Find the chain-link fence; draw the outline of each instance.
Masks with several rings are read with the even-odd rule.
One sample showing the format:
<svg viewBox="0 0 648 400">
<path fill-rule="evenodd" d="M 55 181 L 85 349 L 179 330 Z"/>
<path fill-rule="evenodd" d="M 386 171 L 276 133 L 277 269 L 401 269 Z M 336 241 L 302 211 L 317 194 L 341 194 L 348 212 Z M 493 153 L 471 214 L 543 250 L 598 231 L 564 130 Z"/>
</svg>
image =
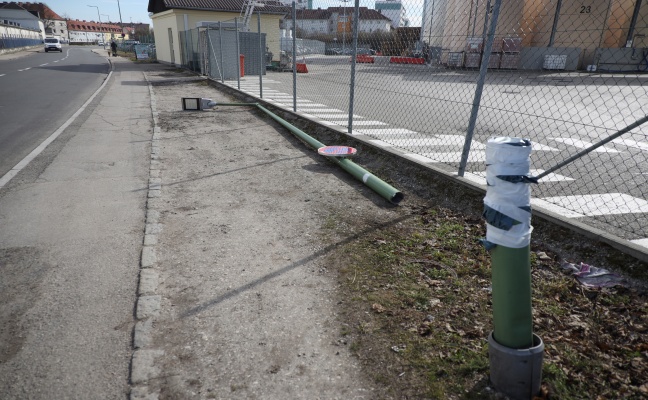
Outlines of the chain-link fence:
<svg viewBox="0 0 648 400">
<path fill-rule="evenodd" d="M 287 9 L 279 27 L 263 25 L 265 51 L 255 52 L 265 63 L 260 80 L 258 65 L 248 68 L 247 60 L 256 50 L 245 50 L 243 84 L 237 68 L 225 65 L 239 62 L 240 44 L 248 29 L 256 33 L 254 18 L 243 29 L 233 21 L 221 22 L 221 27 L 206 27 L 187 33 L 185 65 L 261 97 L 276 101 L 344 128 L 352 135 L 365 135 L 377 145 L 398 147 L 412 157 L 485 185 L 484 149 L 487 139 L 494 136 L 528 137 L 534 144 L 532 174 L 543 176 L 533 188 L 533 204 L 648 246 L 648 173 L 648 128 L 641 124 L 588 153 L 583 151 L 648 115 L 648 4 L 639 0 L 425 0 L 420 7 L 395 0 L 377 0 L 372 8 L 347 1 L 317 1 L 317 9 Z M 581 152 L 578 158 L 555 170 L 551 169 Z M 207 32 L 204 43 L 197 41 L 201 29 Z"/>
<path fill-rule="evenodd" d="M 119 40 L 115 40 L 118 51 L 129 53 L 135 53 L 138 59 L 155 60 L 157 56 L 155 42 L 153 35 L 140 35 L 137 39 Z"/>
</svg>

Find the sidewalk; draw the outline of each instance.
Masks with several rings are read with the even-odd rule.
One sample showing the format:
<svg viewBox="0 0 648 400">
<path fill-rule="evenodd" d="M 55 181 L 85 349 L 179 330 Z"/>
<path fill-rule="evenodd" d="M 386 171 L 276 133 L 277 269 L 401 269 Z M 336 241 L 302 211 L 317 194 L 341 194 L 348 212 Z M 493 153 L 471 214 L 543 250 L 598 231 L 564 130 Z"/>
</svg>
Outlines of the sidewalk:
<svg viewBox="0 0 648 400">
<path fill-rule="evenodd" d="M 123 59 L 115 59 L 116 69 L 103 89 L 88 107 L 65 131 L 0 191 L 0 259 L 2 274 L 0 281 L 0 310 L 3 323 L 0 329 L 0 398 L 80 398 L 124 399 L 129 393 L 129 367 L 132 351 L 133 305 L 135 301 L 145 212 L 149 153 L 152 130 L 150 104 L 142 67 Z"/>
</svg>

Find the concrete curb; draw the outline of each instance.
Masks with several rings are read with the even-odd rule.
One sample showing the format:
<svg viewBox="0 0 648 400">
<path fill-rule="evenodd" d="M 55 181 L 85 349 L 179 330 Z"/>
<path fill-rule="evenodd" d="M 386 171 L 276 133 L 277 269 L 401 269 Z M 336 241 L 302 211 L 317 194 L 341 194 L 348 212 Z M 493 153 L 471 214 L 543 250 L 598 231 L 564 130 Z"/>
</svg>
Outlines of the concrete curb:
<svg viewBox="0 0 648 400">
<path fill-rule="evenodd" d="M 155 319 L 159 314 L 161 308 L 162 296 L 157 294 L 159 279 L 159 275 L 156 269 L 157 260 L 156 251 L 158 236 L 163 231 L 163 225 L 159 223 L 160 213 L 156 210 L 151 199 L 160 197 L 162 188 L 161 172 L 159 168 L 160 145 L 159 145 L 161 130 L 159 126 L 158 114 L 156 110 L 156 101 L 152 86 L 145 74 L 149 91 L 154 127 L 151 144 L 149 178 L 146 211 L 146 225 L 140 264 L 140 271 L 135 316 L 137 320 L 133 333 L 133 345 L 134 351 L 132 356 L 130 377 L 131 389 L 130 400 L 155 400 L 159 398 L 159 391 L 151 391 L 150 380 L 159 378 L 160 370 L 155 361 L 165 353 L 161 350 L 155 349 L 152 336 Z"/>
</svg>

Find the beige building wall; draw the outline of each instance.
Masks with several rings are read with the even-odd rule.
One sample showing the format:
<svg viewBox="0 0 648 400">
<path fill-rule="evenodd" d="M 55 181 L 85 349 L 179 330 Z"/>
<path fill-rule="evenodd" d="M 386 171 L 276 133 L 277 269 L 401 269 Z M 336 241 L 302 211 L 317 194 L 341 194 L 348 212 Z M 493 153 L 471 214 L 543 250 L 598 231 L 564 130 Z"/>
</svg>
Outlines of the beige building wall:
<svg viewBox="0 0 648 400">
<path fill-rule="evenodd" d="M 585 49 L 594 49 L 600 47 L 610 11 L 611 0 L 563 0 L 560 14 L 554 41 L 554 47 L 573 47 Z M 549 37 L 551 30 L 544 34 L 545 43 L 549 43 Z"/>
<path fill-rule="evenodd" d="M 613 2 L 608 23 L 608 28 L 605 33 L 603 43 L 601 47 L 612 48 L 626 47 L 633 12 L 635 7 L 636 0 L 617 0 Z M 648 47 L 648 3 L 644 0 L 640 8 L 633 36 L 631 45 L 634 47 L 643 48 Z"/>
<path fill-rule="evenodd" d="M 521 30 L 522 46 L 527 47 L 542 47 L 547 46 L 552 28 L 557 2 L 556 0 L 534 0 L 525 2 L 521 24 Z"/>
<path fill-rule="evenodd" d="M 573 47 L 591 51 L 600 47 L 625 47 L 630 23 L 636 0 L 563 0 L 554 40 L 554 47 Z M 462 51 L 469 36 L 482 36 L 487 0 L 439 0 L 434 2 L 428 1 L 425 30 L 423 39 L 432 46 L 440 46 L 451 51 Z M 503 0 L 496 33 L 497 37 L 520 36 L 524 47 L 546 47 L 549 43 L 558 0 Z M 648 32 L 648 0 L 643 0 L 635 30 L 635 47 L 648 46 Z"/>
<path fill-rule="evenodd" d="M 155 31 L 155 37 L 156 53 L 158 61 L 179 65 L 181 62 L 180 55 L 178 26 L 176 16 L 172 10 L 152 15 L 152 20 Z M 171 31 L 171 40 L 169 34 L 169 28 Z"/>
<path fill-rule="evenodd" d="M 489 20 L 492 16 L 492 8 L 487 10 L 488 1 L 484 0 L 469 2 L 462 0 L 447 0 L 445 13 L 446 19 L 444 26 L 443 37 L 443 48 L 452 51 L 462 51 L 466 47 L 467 37 L 478 36 L 482 36 L 484 29 L 484 25 L 486 12 L 489 12 Z M 525 2 L 518 0 L 503 0 L 496 30 L 495 37 L 504 37 L 517 36 L 521 35 L 521 27 L 520 23 L 523 18 Z"/>
<path fill-rule="evenodd" d="M 239 13 L 227 12 L 197 11 L 189 10 L 171 10 L 156 14 L 152 18 L 155 31 L 156 48 L 158 60 L 171 63 L 171 53 L 169 50 L 169 40 L 168 29 L 171 28 L 173 36 L 173 47 L 175 54 L 175 64 L 181 64 L 180 51 L 180 31 L 196 29 L 197 23 L 205 21 L 206 22 L 233 22 L 235 17 L 239 17 Z M 283 15 L 271 14 L 261 14 L 261 33 L 266 33 L 266 45 L 277 61 L 280 55 L 280 21 Z M 257 13 L 251 17 L 249 24 L 250 32 L 258 32 Z M 185 28 L 185 14 L 187 17 L 187 25 Z M 163 47 L 165 51 L 161 51 Z"/>
</svg>

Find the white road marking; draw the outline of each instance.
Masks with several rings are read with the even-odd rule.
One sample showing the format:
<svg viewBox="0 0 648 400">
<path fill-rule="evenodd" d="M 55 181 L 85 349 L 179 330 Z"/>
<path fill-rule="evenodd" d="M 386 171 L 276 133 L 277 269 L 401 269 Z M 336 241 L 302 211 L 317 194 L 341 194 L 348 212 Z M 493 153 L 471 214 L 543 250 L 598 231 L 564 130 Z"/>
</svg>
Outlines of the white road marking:
<svg viewBox="0 0 648 400">
<path fill-rule="evenodd" d="M 348 114 L 316 114 L 311 112 L 311 115 L 313 115 L 319 118 L 331 120 L 337 119 L 340 120 L 348 120 Z M 364 117 L 358 116 L 354 116 L 354 119 L 361 119 Z"/>
<path fill-rule="evenodd" d="M 328 106 L 323 104 L 313 103 L 312 104 L 308 104 L 302 107 L 302 108 L 306 109 L 313 108 L 321 108 L 330 107 Z M 313 111 L 318 111 L 316 110 L 315 110 Z"/>
<path fill-rule="evenodd" d="M 543 208 L 547 210 L 563 216 L 567 218 L 579 218 L 585 216 L 582 214 L 580 214 L 556 204 L 546 201 L 542 199 L 535 198 L 531 198 L 531 203 L 532 207 L 539 207 Z"/>
<path fill-rule="evenodd" d="M 49 64 L 50 63 L 46 63 L 39 65 L 40 66 L 45 66 Z"/>
<path fill-rule="evenodd" d="M 21 72 L 26 71 L 31 69 L 31 67 L 27 67 L 29 68 L 26 68 L 18 70 L 18 72 Z"/>
<path fill-rule="evenodd" d="M 559 207 L 569 210 L 573 213 L 588 216 L 610 215 L 615 214 L 638 213 L 648 213 L 648 201 L 625 194 L 621 193 L 606 193 L 604 194 L 593 194 L 574 196 L 561 196 L 542 198 L 541 200 Z"/>
<path fill-rule="evenodd" d="M 94 99 L 97 95 L 108 83 L 112 75 L 112 71 L 111 70 L 103 83 L 83 105 L 60 127 L 55 131 L 37 147 L 8 172 L 0 178 L 0 188 L 4 187 L 5 185 L 35 158 L 52 142 L 81 114 Z"/>
<path fill-rule="evenodd" d="M 621 144 L 625 146 L 639 149 L 644 151 L 648 151 L 648 143 L 644 142 L 639 142 L 629 139 L 621 138 L 617 138 L 619 139 L 614 139 L 612 142 L 616 144 Z"/>
<path fill-rule="evenodd" d="M 355 126 L 359 126 L 363 125 L 368 126 L 374 126 L 389 125 L 385 123 L 378 121 L 353 121 L 353 125 Z"/>
<path fill-rule="evenodd" d="M 532 151 L 559 151 L 558 149 L 549 146 L 534 142 L 532 142 Z"/>
<path fill-rule="evenodd" d="M 417 133 L 408 129 L 400 128 L 386 128 L 382 129 L 359 129 L 358 131 L 360 134 L 380 136 L 398 135 L 415 134 Z"/>
<path fill-rule="evenodd" d="M 631 242 L 647 248 L 648 248 L 648 238 L 645 238 L 641 239 L 631 240 Z"/>
<path fill-rule="evenodd" d="M 308 110 L 311 112 L 324 113 L 343 113 L 343 111 L 342 110 L 334 109 L 323 109 L 319 108 L 321 109 Z M 299 107 L 301 111 L 307 111 L 301 108 L 303 107 Z M 304 107 L 302 108 L 306 108 L 308 107 Z"/>
<path fill-rule="evenodd" d="M 553 140 L 582 149 L 586 149 L 594 144 L 592 143 L 571 138 L 552 138 Z M 602 146 L 592 151 L 596 152 L 615 153 L 619 153 L 619 151 L 612 149 L 608 147 Z"/>
<path fill-rule="evenodd" d="M 436 162 L 443 163 L 459 163 L 461 160 L 462 152 L 439 152 L 437 153 L 423 153 L 424 156 L 432 159 Z M 471 151 L 469 155 L 468 162 L 485 162 L 485 151 L 481 150 L 477 150 L 475 151 Z"/>
</svg>

